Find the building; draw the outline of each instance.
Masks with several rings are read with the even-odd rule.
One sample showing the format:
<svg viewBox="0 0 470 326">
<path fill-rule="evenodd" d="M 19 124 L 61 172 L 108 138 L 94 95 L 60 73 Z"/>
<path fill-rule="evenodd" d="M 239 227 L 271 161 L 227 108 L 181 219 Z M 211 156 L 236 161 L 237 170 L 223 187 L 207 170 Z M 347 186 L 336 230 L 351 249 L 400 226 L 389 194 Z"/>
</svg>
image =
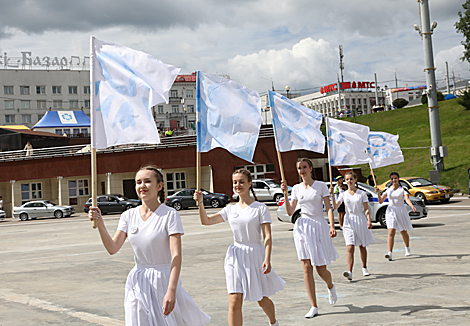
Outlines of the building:
<svg viewBox="0 0 470 326">
<path fill-rule="evenodd" d="M 387 89 L 386 92 L 385 103 L 388 108 L 393 108 L 393 101 L 399 98 L 403 98 L 409 102 L 407 106 L 421 104 L 421 97 L 426 94 L 426 85 L 420 85 L 422 86 L 405 87 L 399 88 L 395 88 Z"/>
</svg>

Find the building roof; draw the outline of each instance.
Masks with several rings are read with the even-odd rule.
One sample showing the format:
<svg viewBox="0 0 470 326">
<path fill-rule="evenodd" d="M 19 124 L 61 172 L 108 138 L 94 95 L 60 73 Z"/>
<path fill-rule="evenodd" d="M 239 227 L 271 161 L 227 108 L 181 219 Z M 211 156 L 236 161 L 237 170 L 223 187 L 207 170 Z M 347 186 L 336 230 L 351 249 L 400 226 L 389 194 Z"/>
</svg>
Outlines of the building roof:
<svg viewBox="0 0 470 326">
<path fill-rule="evenodd" d="M 30 130 L 30 128 L 24 125 L 0 125 L 0 128 L 8 129 L 19 130 Z"/>
<path fill-rule="evenodd" d="M 194 72 L 190 75 L 178 75 L 175 80 L 175 83 L 182 82 L 196 82 L 196 72 Z"/>
<path fill-rule="evenodd" d="M 60 128 L 87 127 L 91 127 L 90 118 L 82 111 L 47 111 L 43 118 L 33 127 L 33 129 L 40 128 Z"/>
<path fill-rule="evenodd" d="M 14 133 L 18 133 L 20 134 L 36 136 L 47 137 L 64 138 L 68 138 L 64 136 L 48 132 L 38 131 L 34 130 L 14 129 L 4 127 L 0 127 L 0 129 L 2 129 L 10 131 Z"/>
</svg>

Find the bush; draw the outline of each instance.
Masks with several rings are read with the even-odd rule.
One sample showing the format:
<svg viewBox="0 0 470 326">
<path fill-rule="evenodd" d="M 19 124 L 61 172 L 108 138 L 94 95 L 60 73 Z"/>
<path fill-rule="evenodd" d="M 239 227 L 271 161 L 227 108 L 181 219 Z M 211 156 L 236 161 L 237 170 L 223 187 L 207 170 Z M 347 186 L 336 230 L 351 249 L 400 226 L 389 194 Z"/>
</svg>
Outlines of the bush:
<svg viewBox="0 0 470 326">
<path fill-rule="evenodd" d="M 457 99 L 457 103 L 465 108 L 466 110 L 470 110 L 470 89 L 467 87 L 463 92 L 463 96 Z"/>
<path fill-rule="evenodd" d="M 439 92 L 438 90 L 437 95 L 437 101 L 440 102 L 438 101 L 442 101 L 446 98 L 445 97 L 442 92 Z M 422 97 L 421 95 L 421 102 L 422 104 L 426 104 L 428 102 L 428 98 L 427 95 L 423 95 Z"/>
<path fill-rule="evenodd" d="M 408 101 L 402 98 L 398 98 L 396 99 L 392 102 L 393 106 L 394 106 L 399 109 L 404 107 L 405 106 L 409 103 Z"/>
</svg>

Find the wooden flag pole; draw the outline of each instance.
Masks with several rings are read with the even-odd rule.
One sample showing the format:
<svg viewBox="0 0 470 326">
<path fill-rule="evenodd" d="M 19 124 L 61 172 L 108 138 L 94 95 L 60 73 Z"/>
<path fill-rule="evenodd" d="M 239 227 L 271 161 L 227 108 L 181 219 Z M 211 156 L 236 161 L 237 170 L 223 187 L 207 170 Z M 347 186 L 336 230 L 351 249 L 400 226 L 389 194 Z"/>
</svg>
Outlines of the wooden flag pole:
<svg viewBox="0 0 470 326">
<path fill-rule="evenodd" d="M 327 145 L 329 169 L 330 187 L 331 189 L 332 185 L 332 166 L 330 164 L 331 160 L 330 159 L 330 149 L 328 145 L 328 119 L 329 118 L 325 117 L 325 121 L 327 137 Z"/>
<path fill-rule="evenodd" d="M 281 181 L 285 183 L 286 183 L 284 172 L 282 160 L 281 153 L 279 150 L 277 152 L 278 160 L 281 176 Z M 284 190 L 284 195 L 287 196 L 287 190 Z"/>
<path fill-rule="evenodd" d="M 198 192 L 199 191 L 201 190 L 201 153 L 199 152 L 197 152 L 196 157 L 196 169 L 197 187 L 196 186 Z M 199 202 L 196 202 L 197 206 L 199 206 Z"/>
<path fill-rule="evenodd" d="M 97 204 L 97 174 L 96 153 L 96 148 L 91 148 L 91 174 L 92 194 L 92 207 L 98 207 Z M 96 219 L 92 219 L 92 224 L 93 228 L 97 228 L 98 224 Z"/>
<path fill-rule="evenodd" d="M 369 162 L 369 164 L 370 168 L 372 177 L 373 177 L 374 185 L 374 187 L 377 187 L 377 184 L 374 172 L 370 164 Z"/>
</svg>

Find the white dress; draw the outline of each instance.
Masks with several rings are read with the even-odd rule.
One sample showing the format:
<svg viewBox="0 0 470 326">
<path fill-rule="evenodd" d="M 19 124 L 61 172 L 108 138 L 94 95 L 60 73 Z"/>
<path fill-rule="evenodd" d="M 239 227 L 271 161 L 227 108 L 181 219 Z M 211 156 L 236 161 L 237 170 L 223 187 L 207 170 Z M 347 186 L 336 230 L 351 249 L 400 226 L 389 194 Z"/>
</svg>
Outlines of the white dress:
<svg viewBox="0 0 470 326">
<path fill-rule="evenodd" d="M 367 218 L 363 212 L 364 208 L 363 203 L 368 203 L 368 198 L 366 193 L 358 188 L 353 196 L 347 191 L 340 194 L 337 201 L 344 203 L 345 205 L 346 212 L 343 223 L 343 235 L 347 246 L 348 245 L 361 246 L 365 247 L 374 242 L 375 242 L 372 232 L 367 226 Z"/>
<path fill-rule="evenodd" d="M 135 266 L 129 273 L 125 288 L 125 302 L 124 300 L 126 326 L 182 326 L 207 325 L 210 321 L 210 317 L 200 310 L 181 285 L 181 280 L 179 280 L 176 292 L 176 302 L 174 310 L 167 316 L 163 316 L 163 299 L 167 291 L 170 276 L 171 256 L 169 241 L 169 236 L 173 234 L 183 234 L 184 232 L 179 214 L 174 209 L 162 204 L 157 209 L 145 222 L 140 216 L 140 206 L 122 213 L 117 229 L 126 233 L 129 241 L 134 251 Z"/>
<path fill-rule="evenodd" d="M 242 293 L 245 301 L 259 301 L 276 293 L 284 288 L 285 281 L 276 274 L 273 269 L 267 274 L 263 274 L 262 265 L 265 259 L 265 248 L 262 242 L 261 229 L 261 224 L 268 223 L 272 223 L 269 211 L 266 205 L 255 201 L 250 205 L 243 209 L 239 204 L 229 205 L 219 212 L 224 221 L 228 221 L 233 232 L 234 243 L 229 246 L 225 259 L 225 269 L 227 289 L 228 293 Z"/>
<path fill-rule="evenodd" d="M 414 230 L 413 229 L 410 218 L 406 208 L 405 209 L 404 200 L 405 191 L 408 195 L 408 190 L 401 186 L 395 190 L 391 187 L 386 189 L 385 192 L 389 200 L 389 204 L 386 211 L 386 223 L 388 229 L 395 229 L 400 232 L 405 230 L 408 231 Z"/>
<path fill-rule="evenodd" d="M 325 183 L 320 181 L 314 181 L 311 187 L 306 190 L 302 184 L 298 184 L 293 187 L 292 194 L 292 200 L 297 200 L 301 208 L 301 215 L 297 220 L 294 226 L 294 240 L 297 253 L 299 260 L 310 259 L 312 266 L 318 266 L 329 265 L 332 261 L 336 260 L 339 256 L 334 246 L 329 233 L 330 228 L 323 215 L 323 198 L 330 195 L 329 191 Z"/>
</svg>

